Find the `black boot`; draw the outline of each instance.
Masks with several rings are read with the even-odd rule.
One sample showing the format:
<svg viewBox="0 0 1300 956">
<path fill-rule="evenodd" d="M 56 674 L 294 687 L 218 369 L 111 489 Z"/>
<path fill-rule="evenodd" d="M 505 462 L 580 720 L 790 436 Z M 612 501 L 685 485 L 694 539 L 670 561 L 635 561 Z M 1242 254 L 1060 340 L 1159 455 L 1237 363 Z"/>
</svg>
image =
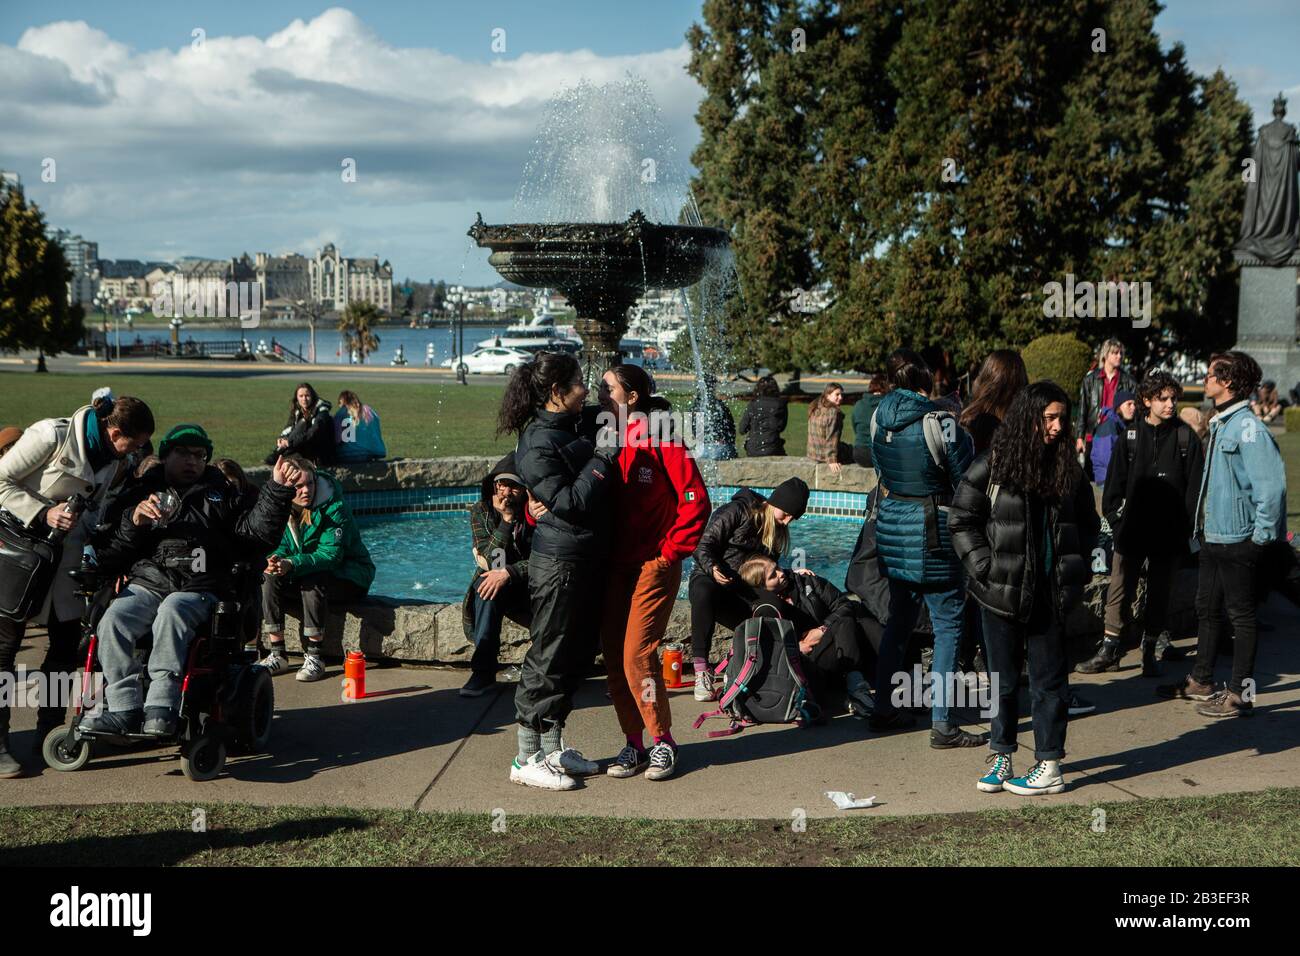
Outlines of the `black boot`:
<svg viewBox="0 0 1300 956">
<path fill-rule="evenodd" d="M 1142 646 L 1142 676 L 1152 678 L 1160 676 L 1161 670 L 1158 662 L 1159 658 L 1158 651 L 1158 639 L 1148 636 L 1143 639 Z"/>
<path fill-rule="evenodd" d="M 1077 673 L 1092 674 L 1119 670 L 1119 661 L 1122 655 L 1119 639 L 1107 636 L 1103 640 L 1097 653 L 1093 658 L 1077 665 L 1075 669 Z"/>
</svg>

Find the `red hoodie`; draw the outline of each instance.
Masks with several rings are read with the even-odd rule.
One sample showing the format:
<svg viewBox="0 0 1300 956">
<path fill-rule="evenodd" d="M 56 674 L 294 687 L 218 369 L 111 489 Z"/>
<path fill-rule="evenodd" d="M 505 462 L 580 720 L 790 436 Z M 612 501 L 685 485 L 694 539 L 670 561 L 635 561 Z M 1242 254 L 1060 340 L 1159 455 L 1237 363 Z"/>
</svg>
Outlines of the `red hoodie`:
<svg viewBox="0 0 1300 956">
<path fill-rule="evenodd" d="M 617 563 L 643 563 L 658 555 L 670 562 L 685 560 L 697 547 L 711 510 L 707 489 L 694 460 L 680 441 L 654 442 L 647 436 L 649 424 L 647 419 L 637 416 L 629 421 L 618 460 L 622 482 L 614 487 L 616 542 L 613 551 Z"/>
</svg>

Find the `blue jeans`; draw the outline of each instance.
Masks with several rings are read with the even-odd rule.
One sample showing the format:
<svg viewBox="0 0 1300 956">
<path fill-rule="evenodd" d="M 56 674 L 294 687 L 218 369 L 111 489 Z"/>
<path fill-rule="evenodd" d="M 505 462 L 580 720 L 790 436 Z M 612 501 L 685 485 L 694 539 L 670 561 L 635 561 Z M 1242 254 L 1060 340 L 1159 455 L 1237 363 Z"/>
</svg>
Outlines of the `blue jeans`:
<svg viewBox="0 0 1300 956">
<path fill-rule="evenodd" d="M 487 600 L 480 597 L 476 588 L 473 594 L 473 625 L 471 637 L 476 646 L 470 662 L 472 671 L 493 674 L 497 673 L 500 647 L 500 637 L 504 619 L 508 615 L 517 619 L 528 620 L 527 595 L 523 586 L 517 582 L 510 581 L 500 590 L 495 598 Z"/>
<path fill-rule="evenodd" d="M 894 710 L 890 699 L 894 685 L 894 676 L 901 666 L 903 651 L 914 626 L 923 601 L 928 608 L 934 632 L 934 651 L 931 670 L 936 677 L 932 710 L 932 723 L 948 723 L 950 710 L 947 695 L 963 631 L 966 592 L 963 586 L 942 585 L 938 589 L 889 579 L 890 597 L 889 616 L 882 638 L 877 664 L 877 679 L 875 700 L 876 714 L 887 717 Z"/>
<path fill-rule="evenodd" d="M 188 647 L 199 627 L 210 620 L 217 601 L 216 595 L 208 592 L 174 592 L 165 598 L 136 584 L 129 584 L 107 608 L 98 626 L 98 657 L 103 670 L 108 711 L 116 713 L 140 709 L 142 696 L 140 666 L 133 652 L 138 641 L 152 631 L 153 645 L 147 663 L 150 685 L 142 706 L 178 709 Z"/>
</svg>

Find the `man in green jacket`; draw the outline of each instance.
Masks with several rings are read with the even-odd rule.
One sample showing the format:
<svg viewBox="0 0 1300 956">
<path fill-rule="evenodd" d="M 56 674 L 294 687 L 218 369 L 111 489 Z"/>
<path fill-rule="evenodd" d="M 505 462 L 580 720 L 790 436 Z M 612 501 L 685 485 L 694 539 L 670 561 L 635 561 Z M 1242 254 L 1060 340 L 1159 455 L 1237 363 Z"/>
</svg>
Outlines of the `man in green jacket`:
<svg viewBox="0 0 1300 956">
<path fill-rule="evenodd" d="M 376 570 L 336 478 L 298 456 L 288 456 L 300 470 L 291 515 L 278 548 L 267 560 L 262 589 L 263 628 L 269 643 L 269 654 L 260 663 L 274 674 L 289 667 L 284 650 L 284 601 L 299 593 L 303 604 L 302 629 L 304 661 L 295 679 L 306 682 L 321 680 L 326 675 L 320 652 L 330 602 L 355 603 L 367 594 Z"/>
</svg>

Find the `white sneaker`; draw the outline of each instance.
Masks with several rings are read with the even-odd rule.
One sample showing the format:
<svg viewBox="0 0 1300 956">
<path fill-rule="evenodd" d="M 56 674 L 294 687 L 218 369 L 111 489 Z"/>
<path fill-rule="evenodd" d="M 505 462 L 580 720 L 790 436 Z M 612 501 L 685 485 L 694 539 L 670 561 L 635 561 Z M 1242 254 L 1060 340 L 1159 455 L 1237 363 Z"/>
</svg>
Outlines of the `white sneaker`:
<svg viewBox="0 0 1300 956">
<path fill-rule="evenodd" d="M 545 759 L 548 765 L 556 771 L 578 777 L 591 776 L 600 773 L 600 765 L 594 761 L 587 760 L 578 750 L 562 745 L 562 749 L 547 755 Z"/>
<path fill-rule="evenodd" d="M 282 645 L 277 645 L 257 664 L 274 676 L 288 669 L 289 664 Z"/>
<path fill-rule="evenodd" d="M 627 744 L 620 752 L 606 770 L 607 775 L 616 778 L 625 778 L 633 776 L 645 768 L 647 764 L 647 758 L 645 752 Z"/>
<path fill-rule="evenodd" d="M 305 655 L 303 663 L 296 675 L 296 680 L 302 682 L 315 682 L 324 678 L 326 668 L 320 656 L 313 654 Z"/>
<path fill-rule="evenodd" d="M 1038 761 L 1024 777 L 1008 778 L 1003 783 L 1003 790 L 1020 795 L 1056 794 L 1063 792 L 1066 788 L 1059 766 L 1059 760 Z"/>
<path fill-rule="evenodd" d="M 712 673 L 707 670 L 695 674 L 694 689 L 694 700 L 702 702 L 717 700 Z"/>
<path fill-rule="evenodd" d="M 521 765 L 517 757 L 513 760 L 509 778 L 511 782 L 536 788 L 557 791 L 572 790 L 579 787 L 579 781 L 552 767 L 540 750 Z"/>
</svg>

